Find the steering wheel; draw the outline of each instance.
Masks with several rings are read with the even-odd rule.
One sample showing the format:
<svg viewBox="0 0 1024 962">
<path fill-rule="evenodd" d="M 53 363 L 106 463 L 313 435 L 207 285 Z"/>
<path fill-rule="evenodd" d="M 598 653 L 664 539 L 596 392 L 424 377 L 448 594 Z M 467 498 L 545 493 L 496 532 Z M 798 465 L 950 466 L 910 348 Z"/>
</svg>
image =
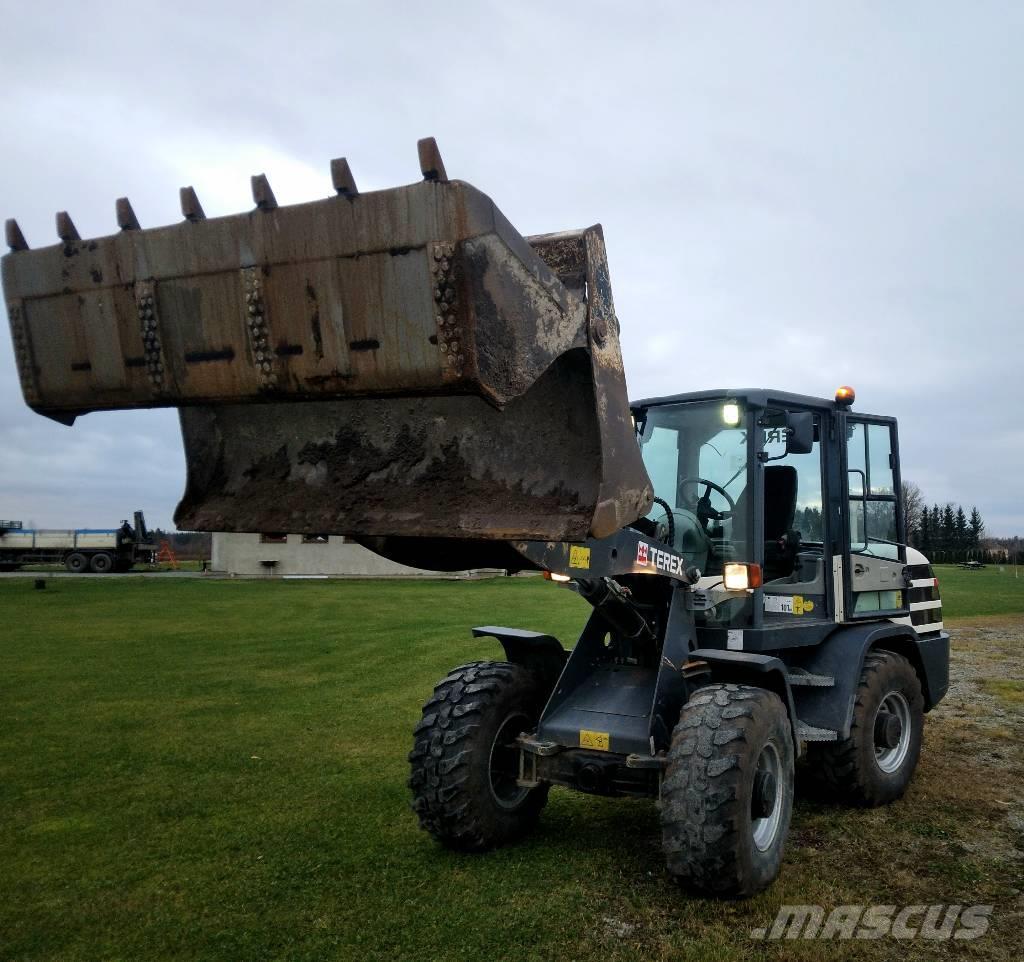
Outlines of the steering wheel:
<svg viewBox="0 0 1024 962">
<path fill-rule="evenodd" d="M 705 529 L 705 523 L 693 512 L 684 508 L 673 509 L 665 499 L 655 497 L 653 501 L 665 510 L 665 517 L 655 525 L 653 536 L 687 558 L 690 564 L 702 570 L 706 567 L 711 544 Z"/>
<path fill-rule="evenodd" d="M 684 486 L 690 484 L 698 485 L 702 484 L 706 486 L 705 494 L 699 497 L 696 503 L 695 512 L 706 524 L 706 519 L 723 520 L 731 517 L 736 508 L 735 501 L 722 485 L 701 477 L 688 477 L 679 481 L 678 487 L 681 493 Z M 712 490 L 722 495 L 728 504 L 728 510 L 720 511 L 712 507 L 710 501 L 710 495 Z"/>
</svg>

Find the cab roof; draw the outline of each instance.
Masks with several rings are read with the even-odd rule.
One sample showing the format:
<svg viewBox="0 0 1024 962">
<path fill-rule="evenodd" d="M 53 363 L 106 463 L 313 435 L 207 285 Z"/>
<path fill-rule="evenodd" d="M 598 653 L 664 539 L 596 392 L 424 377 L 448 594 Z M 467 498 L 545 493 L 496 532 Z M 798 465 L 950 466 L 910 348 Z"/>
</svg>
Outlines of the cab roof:
<svg viewBox="0 0 1024 962">
<path fill-rule="evenodd" d="M 740 400 L 753 407 L 763 408 L 780 406 L 787 407 L 804 407 L 820 409 L 835 410 L 841 407 L 834 400 L 763 388 L 734 388 L 730 389 L 716 389 L 692 392 L 642 399 L 631 402 L 631 408 L 636 409 L 685 402 L 723 400 Z"/>
</svg>

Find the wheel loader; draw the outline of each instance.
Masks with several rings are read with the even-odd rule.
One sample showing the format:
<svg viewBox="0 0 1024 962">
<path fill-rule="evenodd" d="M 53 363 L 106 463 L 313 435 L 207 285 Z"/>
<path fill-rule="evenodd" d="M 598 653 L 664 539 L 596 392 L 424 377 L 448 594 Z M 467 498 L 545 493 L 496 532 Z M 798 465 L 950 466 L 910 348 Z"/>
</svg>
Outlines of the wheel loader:
<svg viewBox="0 0 1024 962">
<path fill-rule="evenodd" d="M 421 181 L 394 189 L 360 193 L 346 159 L 331 163 L 333 194 L 310 203 L 280 207 L 265 175 L 254 176 L 252 211 L 208 219 L 193 188 L 181 189 L 182 222 L 143 230 L 127 198 L 116 202 L 117 233 L 85 241 L 66 212 L 56 215 L 58 243 L 31 250 L 16 222 L 7 222 L 3 284 L 22 390 L 29 407 L 64 424 L 95 410 L 178 407 L 187 461 L 187 484 L 175 516 L 179 527 L 196 530 L 343 533 L 389 559 L 435 571 L 483 567 L 539 573 L 589 602 L 591 613 L 571 651 L 553 636 L 516 627 L 476 626 L 505 657 L 455 667 L 435 688 L 414 731 L 409 786 L 420 825 L 446 847 L 477 852 L 514 840 L 535 825 L 553 785 L 606 796 L 646 796 L 658 804 L 668 873 L 685 887 L 707 895 L 745 898 L 767 887 L 780 871 L 792 811 L 796 762 L 840 802 L 869 806 L 892 802 L 905 792 L 921 752 L 923 718 L 948 689 L 948 643 L 936 580 L 926 559 L 904 543 L 896 420 L 854 411 L 852 388 L 825 399 L 763 388 L 704 391 L 628 401 L 602 228 L 522 237 L 484 193 L 447 175 L 434 140 L 419 143 Z"/>
</svg>

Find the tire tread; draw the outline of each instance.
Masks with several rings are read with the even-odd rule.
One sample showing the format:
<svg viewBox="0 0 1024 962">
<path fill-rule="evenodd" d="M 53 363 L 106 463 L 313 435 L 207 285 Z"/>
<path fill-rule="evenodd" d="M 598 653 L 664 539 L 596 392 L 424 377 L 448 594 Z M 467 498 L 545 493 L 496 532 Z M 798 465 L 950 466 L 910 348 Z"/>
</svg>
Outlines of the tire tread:
<svg viewBox="0 0 1024 962">
<path fill-rule="evenodd" d="M 722 896 L 745 896 L 753 894 L 770 881 L 749 878 L 743 868 L 740 847 L 747 842 L 740 837 L 740 812 L 749 765 L 757 763 L 747 750 L 762 719 L 771 714 L 788 720 L 786 710 L 778 696 L 768 690 L 734 684 L 713 684 L 699 690 L 685 705 L 673 735 L 662 793 L 662 822 L 663 846 L 670 874 L 687 889 Z M 787 824 L 779 829 L 784 836 Z"/>
<path fill-rule="evenodd" d="M 815 778 L 834 798 L 861 806 L 876 806 L 892 800 L 891 792 L 881 790 L 876 773 L 869 770 L 860 757 L 863 739 L 873 739 L 873 731 L 868 730 L 874 719 L 870 704 L 880 686 L 884 686 L 886 678 L 904 669 L 916 678 L 912 667 L 906 658 L 896 653 L 875 648 L 866 654 L 855 697 L 853 719 L 849 737 L 833 743 L 813 744 L 808 754 Z M 918 682 L 915 691 L 910 692 L 911 709 L 917 716 L 922 712 L 923 700 Z"/>
<path fill-rule="evenodd" d="M 532 790 L 514 815 L 497 819 L 489 817 L 487 799 L 480 799 L 470 777 L 470 765 L 479 764 L 478 754 L 484 747 L 472 743 L 487 714 L 505 696 L 537 701 L 538 683 L 534 675 L 522 667 L 511 663 L 478 661 L 465 664 L 453 670 L 439 682 L 423 708 L 423 716 L 414 729 L 414 745 L 409 757 L 411 772 L 408 784 L 413 796 L 412 806 L 423 829 L 447 846 L 461 850 L 480 851 L 501 843 L 531 826 L 546 802 L 547 786 Z"/>
</svg>

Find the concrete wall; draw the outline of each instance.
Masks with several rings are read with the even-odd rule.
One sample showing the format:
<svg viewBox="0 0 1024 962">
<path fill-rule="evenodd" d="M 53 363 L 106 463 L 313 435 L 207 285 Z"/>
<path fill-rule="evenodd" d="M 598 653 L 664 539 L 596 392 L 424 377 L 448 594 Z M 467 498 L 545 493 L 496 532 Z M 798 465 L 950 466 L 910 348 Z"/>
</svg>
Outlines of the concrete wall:
<svg viewBox="0 0 1024 962">
<path fill-rule="evenodd" d="M 386 577 L 391 576 L 414 577 L 439 577 L 438 573 L 399 565 L 339 536 L 330 536 L 326 543 L 303 543 L 301 535 L 288 534 L 286 543 L 262 543 L 260 534 L 213 533 L 211 566 L 213 571 L 239 575 L 312 575 Z M 277 562 L 273 566 L 261 564 L 265 561 Z M 449 571 L 441 576 L 452 576 Z"/>
</svg>

